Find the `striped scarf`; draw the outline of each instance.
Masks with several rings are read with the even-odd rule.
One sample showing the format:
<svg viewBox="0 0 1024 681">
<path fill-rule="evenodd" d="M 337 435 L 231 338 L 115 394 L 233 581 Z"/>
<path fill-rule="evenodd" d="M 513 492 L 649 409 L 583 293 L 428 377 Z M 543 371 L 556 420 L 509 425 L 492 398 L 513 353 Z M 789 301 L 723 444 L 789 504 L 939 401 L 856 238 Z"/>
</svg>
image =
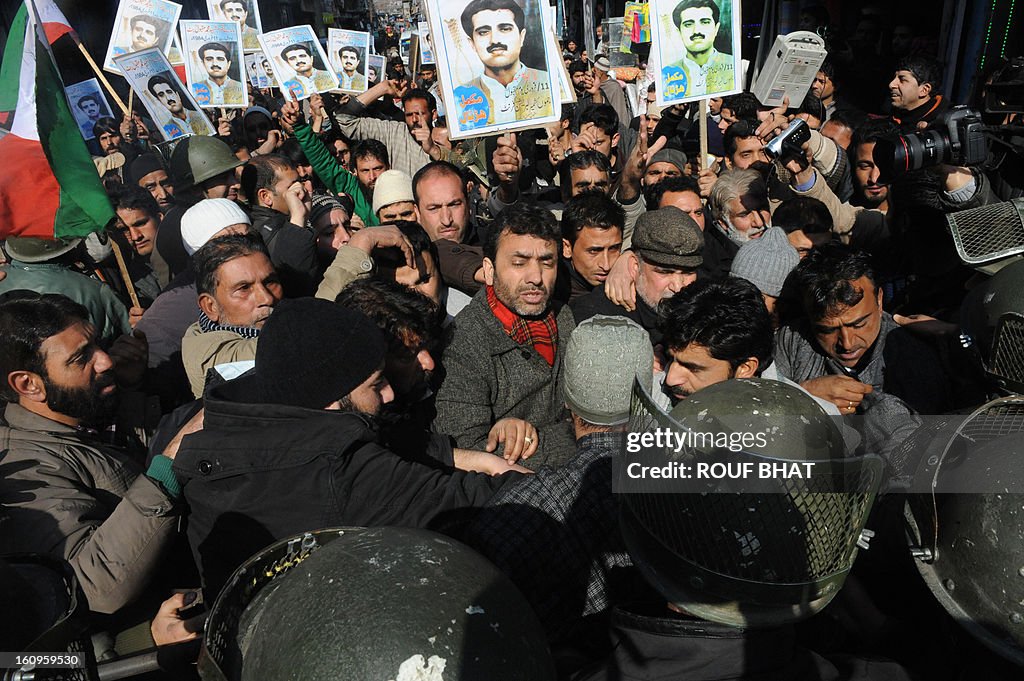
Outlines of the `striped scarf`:
<svg viewBox="0 0 1024 681">
<path fill-rule="evenodd" d="M 520 345 L 530 345 L 547 362 L 549 366 L 553 366 L 558 336 L 557 323 L 554 313 L 550 310 L 543 317 L 536 319 L 523 318 L 499 301 L 492 286 L 486 286 L 487 301 L 491 310 L 509 336 Z"/>
<path fill-rule="evenodd" d="M 227 331 L 248 339 L 258 338 L 260 330 L 253 327 L 243 327 L 228 325 L 222 325 L 212 320 L 200 309 L 198 321 L 202 332 L 207 333 L 215 331 Z"/>
</svg>

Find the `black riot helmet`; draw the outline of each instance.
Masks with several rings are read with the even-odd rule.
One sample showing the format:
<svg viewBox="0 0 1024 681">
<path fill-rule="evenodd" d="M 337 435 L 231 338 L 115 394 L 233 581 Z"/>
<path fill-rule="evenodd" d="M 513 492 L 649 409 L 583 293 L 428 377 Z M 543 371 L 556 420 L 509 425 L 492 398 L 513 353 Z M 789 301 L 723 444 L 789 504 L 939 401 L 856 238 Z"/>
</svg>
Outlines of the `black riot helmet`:
<svg viewBox="0 0 1024 681">
<path fill-rule="evenodd" d="M 624 539 L 636 565 L 652 585 L 679 610 L 700 618 L 735 627 L 770 627 L 796 621 L 819 612 L 838 592 L 851 568 L 884 467 L 879 456 L 847 458 L 841 430 L 806 393 L 795 386 L 767 379 L 732 379 L 706 387 L 681 402 L 667 415 L 635 384 L 630 433 L 665 429 L 689 437 L 682 451 L 665 452 L 668 458 L 686 464 L 692 482 L 701 463 L 752 464 L 750 476 L 713 480 L 700 493 L 688 481 L 678 493 L 661 489 L 652 494 L 636 490 L 620 494 L 620 516 Z M 801 480 L 774 475 L 757 479 L 761 464 L 785 468 L 813 463 L 814 474 Z"/>
<path fill-rule="evenodd" d="M 911 553 L 927 586 L 953 619 L 987 647 L 1017 665 L 1024 666 L 1024 397 L 1012 396 L 989 401 L 966 418 L 959 417 L 931 441 L 924 452 L 916 475 L 917 483 L 927 491 L 908 497 L 906 517 Z"/>
<path fill-rule="evenodd" d="M 443 535 L 424 530 L 395 528 L 340 528 L 307 533 L 272 545 L 240 566 L 219 595 L 209 617 L 198 670 L 205 681 L 265 681 L 269 679 L 312 681 L 364 681 L 368 679 L 421 679 L 425 681 L 550 681 L 556 677 L 539 621 L 518 589 L 488 561 L 467 547 Z"/>
<path fill-rule="evenodd" d="M 1024 261 L 1018 261 L 1004 267 L 982 284 L 974 288 L 965 299 L 961 309 L 961 325 L 965 332 L 974 337 L 985 361 L 987 371 L 1006 392 L 1024 393 Z"/>
</svg>

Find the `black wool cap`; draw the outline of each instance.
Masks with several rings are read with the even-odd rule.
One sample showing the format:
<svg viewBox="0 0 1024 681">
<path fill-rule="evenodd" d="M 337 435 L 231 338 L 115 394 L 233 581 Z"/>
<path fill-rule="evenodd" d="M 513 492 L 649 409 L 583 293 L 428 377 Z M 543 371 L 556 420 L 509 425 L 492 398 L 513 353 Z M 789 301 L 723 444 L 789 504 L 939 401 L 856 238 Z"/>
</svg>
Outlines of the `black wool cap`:
<svg viewBox="0 0 1024 681">
<path fill-rule="evenodd" d="M 311 298 L 283 299 L 275 308 L 260 333 L 255 359 L 255 372 L 259 401 L 266 403 L 321 409 L 347 395 L 370 377 L 383 362 L 387 345 L 384 335 L 366 315 L 325 300 Z"/>
</svg>

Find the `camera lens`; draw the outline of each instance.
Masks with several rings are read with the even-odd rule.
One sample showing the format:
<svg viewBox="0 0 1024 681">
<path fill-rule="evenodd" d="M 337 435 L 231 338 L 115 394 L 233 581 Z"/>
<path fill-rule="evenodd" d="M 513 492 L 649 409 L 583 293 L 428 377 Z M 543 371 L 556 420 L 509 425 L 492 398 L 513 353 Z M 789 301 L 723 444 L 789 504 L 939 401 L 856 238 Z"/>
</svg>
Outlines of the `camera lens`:
<svg viewBox="0 0 1024 681">
<path fill-rule="evenodd" d="M 941 131 L 929 130 L 910 135 L 903 136 L 899 138 L 903 143 L 905 150 L 907 171 L 938 165 L 950 152 L 948 140 Z"/>
<path fill-rule="evenodd" d="M 951 153 L 949 140 L 941 131 L 927 130 L 912 134 L 878 140 L 873 151 L 873 159 L 881 174 L 881 181 L 888 183 L 894 178 L 911 171 L 939 164 L 950 157 Z"/>
</svg>

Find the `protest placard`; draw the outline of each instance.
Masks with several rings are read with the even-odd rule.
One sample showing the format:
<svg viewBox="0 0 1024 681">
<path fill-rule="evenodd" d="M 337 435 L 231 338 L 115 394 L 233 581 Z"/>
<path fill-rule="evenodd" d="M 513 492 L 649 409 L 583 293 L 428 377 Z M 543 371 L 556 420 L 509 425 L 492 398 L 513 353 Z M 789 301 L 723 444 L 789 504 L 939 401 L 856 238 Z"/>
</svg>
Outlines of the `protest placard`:
<svg viewBox="0 0 1024 681">
<path fill-rule="evenodd" d="M 207 0 L 208 16 L 211 21 L 229 21 L 237 23 L 241 29 L 243 50 L 248 53 L 260 50 L 258 35 L 263 32 L 258 2 L 254 0 Z"/>
<path fill-rule="evenodd" d="M 110 108 L 103 94 L 98 79 L 94 78 L 67 86 L 65 90 L 71 111 L 79 127 L 84 139 L 89 140 L 94 139 L 93 128 L 101 117 L 113 117 Z"/>
<path fill-rule="evenodd" d="M 186 72 L 186 81 L 195 100 L 204 108 L 244 108 L 248 106 L 248 90 L 242 81 L 241 71 L 243 63 L 242 42 L 240 28 L 236 22 L 218 22 L 182 20 L 180 26 Z"/>
<path fill-rule="evenodd" d="M 742 90 L 742 66 L 740 56 L 740 26 L 741 8 L 739 0 L 651 0 L 652 45 L 651 57 L 656 69 L 657 101 L 658 105 L 670 105 L 698 99 L 728 95 Z"/>
<path fill-rule="evenodd" d="M 154 48 L 115 57 L 115 63 L 133 89 L 152 119 L 159 127 L 165 139 L 173 139 L 187 135 L 215 135 L 213 127 L 188 90 L 174 72 L 167 58 L 159 48 Z"/>
<path fill-rule="evenodd" d="M 120 73 L 114 61 L 114 57 L 137 52 L 155 47 L 165 54 L 170 50 L 173 35 L 182 7 L 178 4 L 164 0 L 120 0 L 103 65 L 104 70 L 114 73 Z"/>
<path fill-rule="evenodd" d="M 368 87 L 367 74 L 367 56 L 369 52 L 369 33 L 331 28 L 328 31 L 328 53 L 333 70 L 339 81 L 339 88 L 342 92 L 358 94 L 366 91 Z"/>
<path fill-rule="evenodd" d="M 425 0 L 451 137 L 455 139 L 492 134 L 496 132 L 541 126 L 559 119 L 561 101 L 557 71 L 560 53 L 549 35 L 553 33 L 539 0 L 514 0 L 509 8 L 491 9 L 492 0 Z"/>
<path fill-rule="evenodd" d="M 324 93 L 338 88 L 338 78 L 329 67 L 330 63 L 311 26 L 305 25 L 282 29 L 261 34 L 259 40 L 262 50 L 269 58 L 276 79 L 285 98 L 289 100 L 299 100 L 306 99 L 317 93 Z"/>
</svg>

